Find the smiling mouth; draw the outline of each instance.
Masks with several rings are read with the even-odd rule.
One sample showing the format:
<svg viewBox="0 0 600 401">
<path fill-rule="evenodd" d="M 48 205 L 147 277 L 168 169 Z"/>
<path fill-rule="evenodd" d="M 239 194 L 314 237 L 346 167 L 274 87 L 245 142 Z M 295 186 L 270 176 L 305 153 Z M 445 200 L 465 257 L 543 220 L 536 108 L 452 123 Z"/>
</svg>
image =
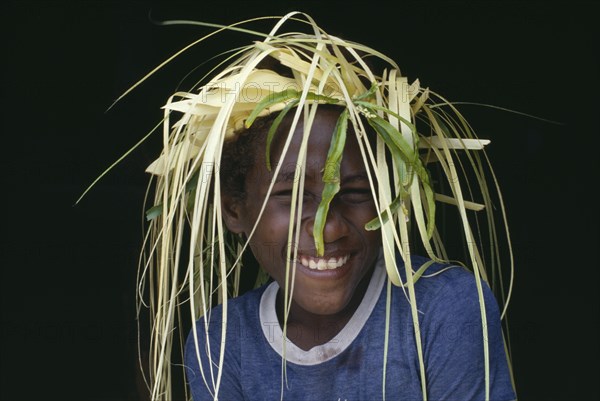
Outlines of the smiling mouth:
<svg viewBox="0 0 600 401">
<path fill-rule="evenodd" d="M 341 257 L 321 258 L 317 258 L 305 256 L 300 256 L 299 259 L 302 265 L 312 270 L 333 270 L 338 268 L 344 265 L 349 259 L 350 255 L 346 255 Z"/>
</svg>

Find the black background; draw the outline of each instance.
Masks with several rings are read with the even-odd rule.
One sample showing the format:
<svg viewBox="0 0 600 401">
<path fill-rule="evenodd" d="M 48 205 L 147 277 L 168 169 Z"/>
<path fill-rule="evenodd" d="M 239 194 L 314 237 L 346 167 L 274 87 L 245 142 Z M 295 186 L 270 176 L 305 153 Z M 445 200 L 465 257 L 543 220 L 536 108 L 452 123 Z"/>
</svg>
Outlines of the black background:
<svg viewBox="0 0 600 401">
<path fill-rule="evenodd" d="M 493 139 L 488 151 L 503 187 L 515 249 L 517 271 L 510 316 L 515 372 L 520 400 L 598 399 L 598 198 L 593 189 L 598 186 L 598 35 L 597 10 L 590 3 L 448 2 L 440 3 L 371 1 L 356 3 L 326 2 L 195 2 L 151 6 L 142 2 L 101 2 L 9 1 L 2 4 L 2 153 L 3 157 L 1 319 L 0 396 L 1 400 L 136 400 L 134 379 L 136 338 L 134 296 L 138 252 L 142 237 L 142 205 L 147 179 L 143 169 L 156 157 L 161 139 L 157 134 L 103 179 L 78 206 L 73 203 L 94 178 L 148 132 L 162 116 L 159 108 L 189 68 L 225 49 L 254 40 L 239 34 L 226 34 L 202 44 L 162 70 L 109 111 L 104 112 L 116 98 L 154 66 L 209 30 L 197 27 L 160 27 L 150 22 L 149 11 L 155 20 L 184 19 L 229 23 L 250 17 L 279 14 L 296 9 L 308 11 L 328 32 L 371 45 L 394 58 L 411 81 L 415 78 L 452 100 L 488 103 L 563 122 L 558 125 L 495 110 L 468 106 L 462 108 L 481 137 Z"/>
</svg>

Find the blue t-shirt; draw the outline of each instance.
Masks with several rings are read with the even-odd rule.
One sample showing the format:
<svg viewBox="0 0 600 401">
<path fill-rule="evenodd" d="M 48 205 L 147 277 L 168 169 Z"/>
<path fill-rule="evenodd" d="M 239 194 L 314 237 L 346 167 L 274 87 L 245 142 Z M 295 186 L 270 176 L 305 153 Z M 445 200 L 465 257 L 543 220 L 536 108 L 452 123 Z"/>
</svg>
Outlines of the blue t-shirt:
<svg viewBox="0 0 600 401">
<path fill-rule="evenodd" d="M 383 399 L 384 335 L 385 331 L 387 286 L 385 269 L 381 260 L 376 267 L 363 300 L 346 326 L 329 342 L 305 352 L 287 340 L 285 347 L 285 378 L 283 374 L 283 336 L 275 311 L 275 299 L 279 286 L 274 282 L 229 301 L 225 352 L 218 396 L 219 401 L 276 401 L 282 399 L 292 401 L 367 401 Z M 426 377 L 428 400 L 485 400 L 484 352 L 480 309 L 474 275 L 463 268 L 433 264 L 415 285 Z M 390 401 L 401 400 L 422 400 L 421 378 L 408 295 L 399 287 L 391 286 L 390 326 L 385 384 L 385 399 Z M 197 321 L 197 343 L 192 331 L 188 337 L 185 356 L 187 375 L 194 401 L 213 400 L 220 353 L 222 308 L 218 306 L 210 312 L 208 335 L 210 347 L 206 346 L 205 319 Z M 509 375 L 496 300 L 484 283 L 484 296 L 487 314 L 490 363 L 490 401 L 516 400 Z M 428 259 L 413 257 L 413 266 L 421 266 Z M 301 333 L 301 335 L 318 335 L 318 333 Z M 212 365 L 206 353 L 209 348 Z M 198 361 L 198 354 L 201 360 L 202 372 Z"/>
</svg>

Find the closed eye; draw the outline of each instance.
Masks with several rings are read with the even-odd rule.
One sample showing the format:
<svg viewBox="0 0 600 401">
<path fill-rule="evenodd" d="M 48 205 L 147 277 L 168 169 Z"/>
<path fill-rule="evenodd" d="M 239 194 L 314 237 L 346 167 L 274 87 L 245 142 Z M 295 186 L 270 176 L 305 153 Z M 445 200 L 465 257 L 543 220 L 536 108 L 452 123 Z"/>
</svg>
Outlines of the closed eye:
<svg viewBox="0 0 600 401">
<path fill-rule="evenodd" d="M 293 193 L 292 189 L 286 189 L 282 190 L 274 191 L 271 194 L 271 198 L 272 198 L 279 201 L 283 203 L 291 203 L 292 197 L 292 193 Z M 314 198 L 314 195 L 306 191 L 304 193 L 304 202 L 305 202 L 310 199 Z"/>
<path fill-rule="evenodd" d="M 287 189 L 285 190 L 273 191 L 271 194 L 271 198 L 282 202 L 287 202 L 287 203 L 291 202 L 292 196 L 292 191 L 291 189 Z"/>
<path fill-rule="evenodd" d="M 349 188 L 340 190 L 336 196 L 335 199 L 345 203 L 356 204 L 373 201 L 371 188 Z M 283 190 L 273 191 L 270 197 L 283 203 L 291 203 L 292 197 L 292 189 L 285 189 Z M 304 203 L 312 199 L 320 198 L 320 194 L 316 196 L 306 190 L 304 193 Z"/>
<path fill-rule="evenodd" d="M 337 198 L 341 201 L 346 203 L 357 204 L 365 202 L 372 202 L 373 200 L 371 188 L 349 188 L 347 189 L 343 189 L 337 194 Z"/>
</svg>

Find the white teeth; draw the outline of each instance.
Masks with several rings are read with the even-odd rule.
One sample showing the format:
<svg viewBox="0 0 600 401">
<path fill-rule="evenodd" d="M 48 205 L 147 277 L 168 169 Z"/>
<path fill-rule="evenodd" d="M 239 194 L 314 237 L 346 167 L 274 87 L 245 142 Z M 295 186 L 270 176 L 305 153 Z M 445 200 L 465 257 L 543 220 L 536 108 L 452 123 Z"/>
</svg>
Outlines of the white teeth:
<svg viewBox="0 0 600 401">
<path fill-rule="evenodd" d="M 308 267 L 313 270 L 322 270 L 335 269 L 340 267 L 344 265 L 349 259 L 349 255 L 339 258 L 330 257 L 328 260 L 320 258 L 310 258 L 303 256 L 299 259 L 302 265 Z"/>
</svg>

